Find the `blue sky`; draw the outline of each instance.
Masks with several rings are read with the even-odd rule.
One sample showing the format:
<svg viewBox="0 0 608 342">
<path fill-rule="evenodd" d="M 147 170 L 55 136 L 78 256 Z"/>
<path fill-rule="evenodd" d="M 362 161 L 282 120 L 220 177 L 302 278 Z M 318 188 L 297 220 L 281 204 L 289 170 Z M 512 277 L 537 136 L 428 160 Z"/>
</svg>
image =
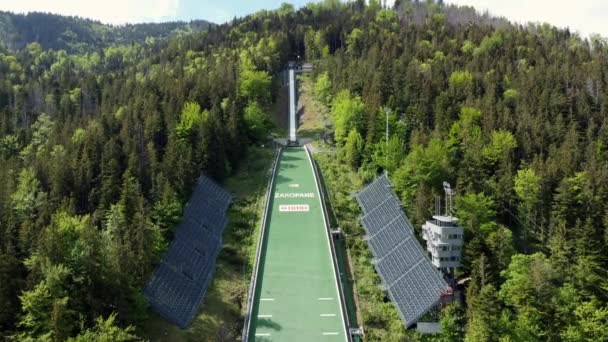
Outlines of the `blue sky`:
<svg viewBox="0 0 608 342">
<path fill-rule="evenodd" d="M 0 0 L 0 9 L 23 13 L 31 11 L 38 11 L 92 18 L 108 23 L 119 24 L 141 22 L 177 20 L 205 19 L 213 22 L 220 23 L 230 20 L 235 16 L 243 16 L 261 9 L 275 9 L 283 2 L 289 2 L 299 7 L 310 1 L 305 0 L 167 0 Z M 572 31 L 578 31 L 584 36 L 594 32 L 608 37 L 608 0 L 578 0 L 574 1 L 556 0 L 444 0 L 448 3 L 473 6 L 480 11 L 488 11 L 493 14 L 521 23 L 531 22 L 548 22 L 559 27 L 570 27 Z M 388 0 L 389 5 L 394 2 Z"/>
</svg>

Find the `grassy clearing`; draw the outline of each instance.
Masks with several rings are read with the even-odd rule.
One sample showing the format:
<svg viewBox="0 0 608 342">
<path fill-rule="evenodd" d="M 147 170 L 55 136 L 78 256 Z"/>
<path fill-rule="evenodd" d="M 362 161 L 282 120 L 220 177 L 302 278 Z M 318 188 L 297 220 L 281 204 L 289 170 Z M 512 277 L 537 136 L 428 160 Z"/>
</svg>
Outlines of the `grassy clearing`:
<svg viewBox="0 0 608 342">
<path fill-rule="evenodd" d="M 318 138 L 326 131 L 329 124 L 329 112 L 327 108 L 314 99 L 313 94 L 313 82 L 310 75 L 306 74 L 299 76 L 299 101 L 301 108 L 300 119 L 300 123 L 297 134 L 301 137 L 310 138 Z"/>
<path fill-rule="evenodd" d="M 216 272 L 204 300 L 199 314 L 188 329 L 182 330 L 153 313 L 140 331 L 140 335 L 152 341 L 234 341 L 240 338 L 246 305 L 246 299 L 255 252 L 266 187 L 274 154 L 274 148 L 251 147 L 248 154 L 235 175 L 226 180 L 224 186 L 236 197 L 228 212 L 229 220 L 224 236 L 224 244 L 216 265 Z"/>
</svg>

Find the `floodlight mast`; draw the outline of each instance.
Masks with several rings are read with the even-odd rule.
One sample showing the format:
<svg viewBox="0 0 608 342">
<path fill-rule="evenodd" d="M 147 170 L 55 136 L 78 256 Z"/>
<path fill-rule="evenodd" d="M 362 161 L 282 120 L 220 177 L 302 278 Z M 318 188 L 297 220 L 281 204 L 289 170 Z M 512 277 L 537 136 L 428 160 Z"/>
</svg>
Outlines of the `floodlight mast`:
<svg viewBox="0 0 608 342">
<path fill-rule="evenodd" d="M 453 207 L 453 196 L 455 195 L 455 191 L 451 188 L 451 185 L 447 182 L 443 182 L 443 186 L 446 198 L 445 200 L 446 206 L 446 212 L 445 216 L 447 216 L 452 217 Z"/>
</svg>

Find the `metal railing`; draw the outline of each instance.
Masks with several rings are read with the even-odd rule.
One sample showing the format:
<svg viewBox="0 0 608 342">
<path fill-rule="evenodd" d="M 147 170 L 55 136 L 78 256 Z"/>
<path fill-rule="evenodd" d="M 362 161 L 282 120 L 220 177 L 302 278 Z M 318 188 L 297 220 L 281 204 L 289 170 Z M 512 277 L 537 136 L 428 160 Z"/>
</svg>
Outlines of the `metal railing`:
<svg viewBox="0 0 608 342">
<path fill-rule="evenodd" d="M 347 309 L 346 308 L 346 301 L 343 286 L 342 278 L 340 274 L 334 241 L 331 235 L 329 218 L 327 212 L 325 199 L 323 189 L 321 186 L 319 179 L 319 174 L 316 163 L 313 159 L 307 145 L 305 149 L 312 166 L 316 184 L 320 197 L 326 229 L 327 237 L 329 240 L 331 248 L 332 260 L 333 265 L 340 297 L 340 305 L 344 321 L 347 341 L 352 342 L 352 337 L 350 333 L 350 322 Z"/>
</svg>

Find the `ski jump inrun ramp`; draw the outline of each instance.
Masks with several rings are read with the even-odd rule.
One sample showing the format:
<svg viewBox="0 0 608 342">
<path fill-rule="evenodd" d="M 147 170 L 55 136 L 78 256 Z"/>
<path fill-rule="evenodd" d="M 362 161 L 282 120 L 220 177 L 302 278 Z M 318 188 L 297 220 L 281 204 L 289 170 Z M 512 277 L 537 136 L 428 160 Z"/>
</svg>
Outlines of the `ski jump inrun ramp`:
<svg viewBox="0 0 608 342">
<path fill-rule="evenodd" d="M 342 290 L 340 286 L 338 268 L 320 187 L 310 154 L 305 147 L 287 147 L 278 151 L 268 189 L 257 253 L 251 284 L 242 341 L 286 341 L 290 342 L 309 341 L 350 341 Z M 294 109 L 293 73 L 291 73 L 290 101 Z M 295 140 L 295 123 L 290 124 L 290 139 Z M 295 112 L 290 115 L 291 122 L 295 121 Z"/>
</svg>

